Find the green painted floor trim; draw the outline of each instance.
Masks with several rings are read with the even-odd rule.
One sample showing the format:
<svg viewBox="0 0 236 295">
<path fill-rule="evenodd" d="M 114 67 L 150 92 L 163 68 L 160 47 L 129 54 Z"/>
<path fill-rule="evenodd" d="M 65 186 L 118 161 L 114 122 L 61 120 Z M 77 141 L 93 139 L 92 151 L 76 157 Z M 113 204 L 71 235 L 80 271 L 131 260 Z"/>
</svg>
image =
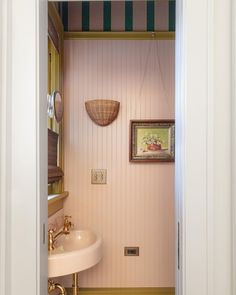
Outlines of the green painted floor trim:
<svg viewBox="0 0 236 295">
<path fill-rule="evenodd" d="M 174 295 L 175 293 L 175 288 L 83 288 L 79 289 L 79 295 Z M 72 295 L 72 288 L 66 288 L 67 292 L 67 295 Z"/>
</svg>

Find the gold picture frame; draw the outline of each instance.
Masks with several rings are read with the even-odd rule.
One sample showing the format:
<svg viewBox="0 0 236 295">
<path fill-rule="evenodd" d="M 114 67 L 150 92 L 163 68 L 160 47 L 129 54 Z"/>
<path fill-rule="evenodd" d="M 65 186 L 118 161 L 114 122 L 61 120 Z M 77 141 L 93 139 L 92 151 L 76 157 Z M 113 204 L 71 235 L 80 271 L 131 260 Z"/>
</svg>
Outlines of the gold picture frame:
<svg viewBox="0 0 236 295">
<path fill-rule="evenodd" d="M 130 120 L 130 162 L 174 162 L 175 158 L 175 120 Z"/>
</svg>

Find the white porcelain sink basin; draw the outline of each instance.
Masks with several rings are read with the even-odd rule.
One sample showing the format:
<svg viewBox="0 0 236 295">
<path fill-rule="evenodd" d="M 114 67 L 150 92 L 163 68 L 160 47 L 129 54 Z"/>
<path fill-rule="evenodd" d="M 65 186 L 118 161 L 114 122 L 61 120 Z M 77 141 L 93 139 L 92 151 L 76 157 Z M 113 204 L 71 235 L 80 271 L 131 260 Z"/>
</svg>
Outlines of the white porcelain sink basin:
<svg viewBox="0 0 236 295">
<path fill-rule="evenodd" d="M 101 237 L 100 237 L 90 230 L 73 230 L 67 235 L 63 235 L 56 241 L 54 250 L 48 252 L 48 277 L 56 277 L 70 274 L 84 270 L 89 268 L 95 265 L 101 260 L 102 256 L 102 241 Z"/>
</svg>

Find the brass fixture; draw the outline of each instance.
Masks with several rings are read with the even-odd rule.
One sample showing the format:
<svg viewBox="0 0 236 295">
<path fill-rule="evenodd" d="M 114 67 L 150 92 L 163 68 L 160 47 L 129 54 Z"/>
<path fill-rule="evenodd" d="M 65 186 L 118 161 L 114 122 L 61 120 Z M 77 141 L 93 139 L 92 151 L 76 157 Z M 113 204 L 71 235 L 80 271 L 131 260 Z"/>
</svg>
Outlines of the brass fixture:
<svg viewBox="0 0 236 295">
<path fill-rule="evenodd" d="M 63 231 L 69 233 L 70 229 L 71 228 L 73 224 L 68 220 L 72 218 L 72 216 L 70 216 L 66 215 L 64 218 L 64 222 Z"/>
<path fill-rule="evenodd" d="M 78 278 L 78 273 L 73 273 L 73 278 L 72 291 L 72 295 L 78 295 L 79 293 Z"/>
<path fill-rule="evenodd" d="M 79 295 L 79 290 L 78 277 L 78 273 L 73 273 L 72 276 L 72 281 L 73 279 L 72 286 L 73 287 L 67 288 L 66 287 L 67 294 L 70 295 Z"/>
<path fill-rule="evenodd" d="M 54 283 L 54 281 L 50 279 L 48 279 L 48 293 L 49 293 L 57 289 L 61 290 L 59 291 L 61 292 L 57 295 L 66 295 L 67 293 L 64 287 L 58 283 Z"/>
<path fill-rule="evenodd" d="M 92 121 L 101 126 L 106 126 L 112 123 L 116 118 L 118 114 L 120 105 L 120 102 L 112 100 L 101 99 L 97 99 L 95 100 L 89 100 L 85 102 L 86 110 L 88 114 Z"/>
<path fill-rule="evenodd" d="M 71 221 L 68 220 L 72 217 L 66 215 L 64 218 L 64 222 L 63 229 L 60 231 L 55 235 L 54 234 L 56 230 L 55 228 L 53 229 L 49 229 L 48 232 L 48 251 L 52 251 L 55 247 L 55 242 L 59 236 L 63 235 L 67 235 L 70 234 L 70 230 L 73 225 Z"/>
</svg>

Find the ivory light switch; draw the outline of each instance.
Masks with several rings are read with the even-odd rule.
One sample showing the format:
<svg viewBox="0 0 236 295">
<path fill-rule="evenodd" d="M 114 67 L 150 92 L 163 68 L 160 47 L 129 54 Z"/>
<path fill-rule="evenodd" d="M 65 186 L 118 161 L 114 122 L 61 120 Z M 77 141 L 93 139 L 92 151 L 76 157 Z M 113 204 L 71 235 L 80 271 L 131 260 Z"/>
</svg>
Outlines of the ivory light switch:
<svg viewBox="0 0 236 295">
<path fill-rule="evenodd" d="M 91 172 L 91 183 L 94 184 L 106 184 L 107 182 L 107 170 L 105 169 L 92 169 Z"/>
</svg>

